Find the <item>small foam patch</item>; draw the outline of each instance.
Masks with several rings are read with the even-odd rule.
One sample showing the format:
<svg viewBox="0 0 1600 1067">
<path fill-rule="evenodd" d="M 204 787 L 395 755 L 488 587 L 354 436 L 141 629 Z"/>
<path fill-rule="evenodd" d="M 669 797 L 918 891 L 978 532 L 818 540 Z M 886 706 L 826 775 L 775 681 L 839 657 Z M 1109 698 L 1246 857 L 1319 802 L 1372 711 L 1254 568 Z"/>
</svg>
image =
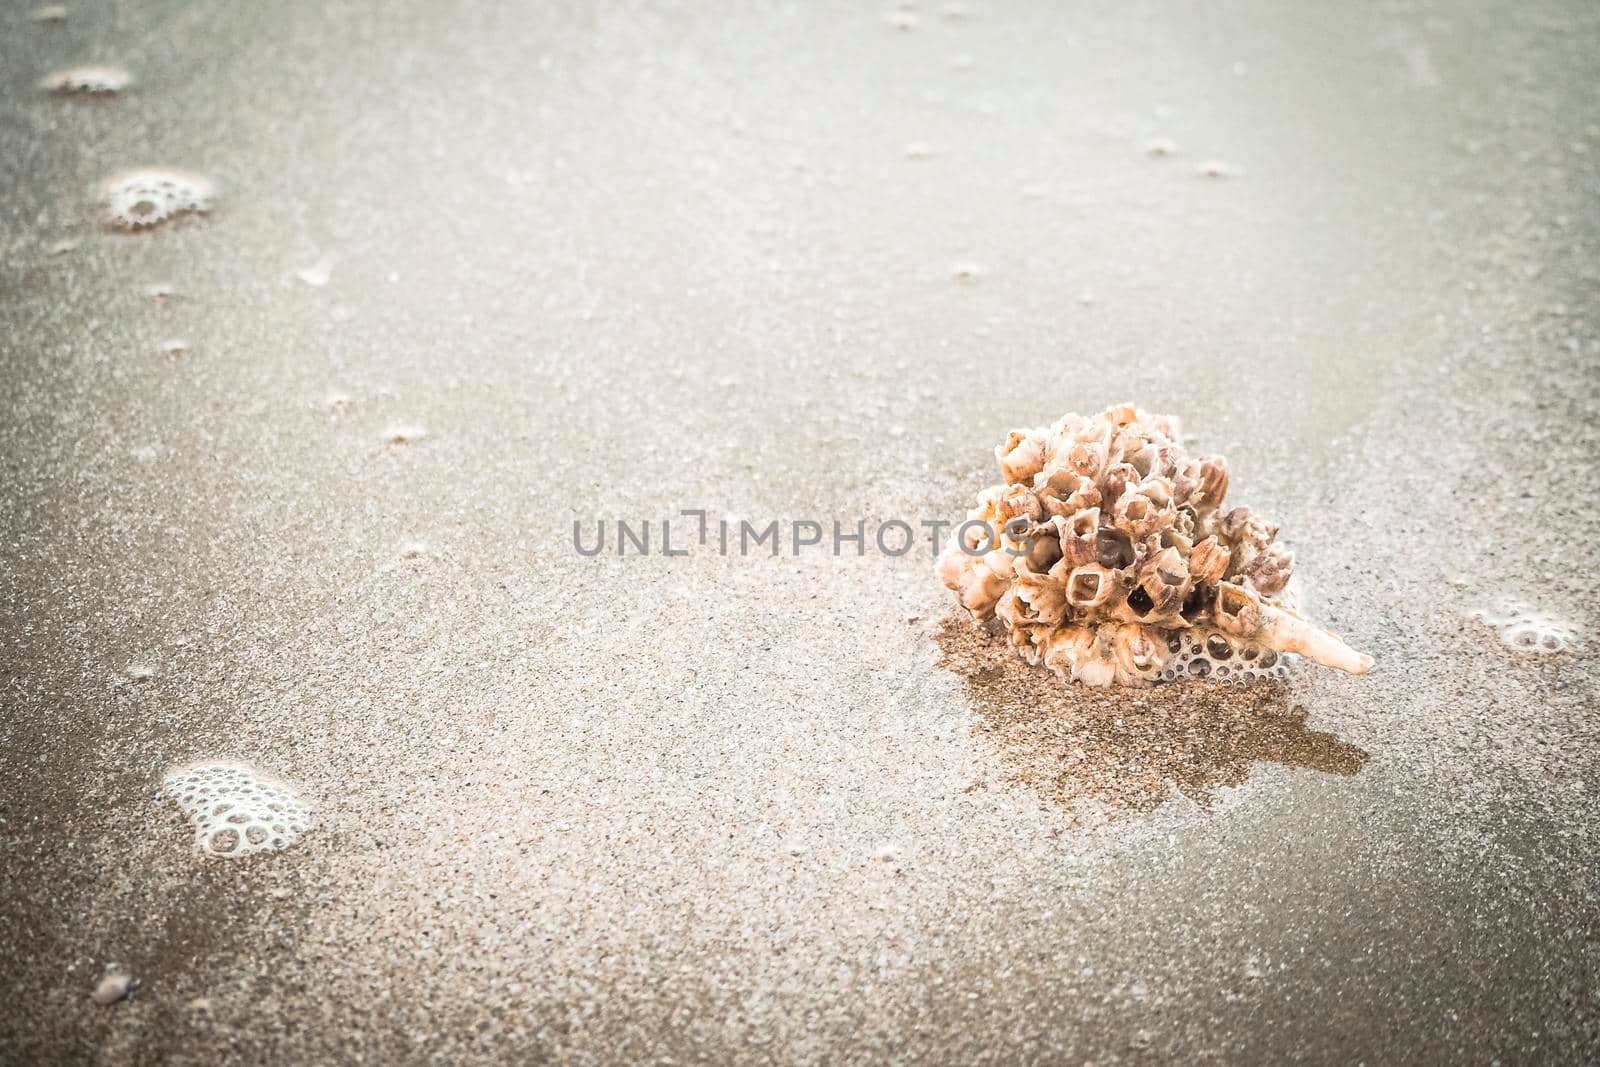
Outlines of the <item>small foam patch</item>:
<svg viewBox="0 0 1600 1067">
<path fill-rule="evenodd" d="M 1513 606 L 1503 612 L 1475 611 L 1472 615 L 1496 630 L 1503 643 L 1517 651 L 1545 655 L 1560 653 L 1566 650 L 1575 639 L 1570 627 L 1547 616 L 1520 606 Z"/>
<path fill-rule="evenodd" d="M 286 848 L 310 828 L 310 807 L 292 786 L 243 764 L 218 763 L 188 765 L 169 772 L 163 783 L 164 790 L 180 805 L 194 826 L 197 850 L 210 854 L 229 858 Z"/>
<path fill-rule="evenodd" d="M 1198 627 L 1190 630 L 1170 632 L 1168 639 L 1169 659 L 1159 675 L 1159 681 L 1168 682 L 1192 678 L 1210 678 L 1231 682 L 1245 682 L 1261 679 L 1280 679 L 1288 676 L 1291 657 L 1226 634 L 1216 628 Z"/>
<path fill-rule="evenodd" d="M 70 68 L 53 72 L 41 80 L 40 87 L 46 91 L 63 95 L 112 95 L 126 88 L 132 82 L 129 73 L 120 67 L 93 65 Z"/>
<path fill-rule="evenodd" d="M 160 170 L 141 170 L 113 177 L 105 183 L 103 194 L 109 222 L 116 227 L 127 230 L 148 229 L 181 215 L 207 212 L 214 192 L 211 182 L 205 178 L 176 171 Z"/>
</svg>

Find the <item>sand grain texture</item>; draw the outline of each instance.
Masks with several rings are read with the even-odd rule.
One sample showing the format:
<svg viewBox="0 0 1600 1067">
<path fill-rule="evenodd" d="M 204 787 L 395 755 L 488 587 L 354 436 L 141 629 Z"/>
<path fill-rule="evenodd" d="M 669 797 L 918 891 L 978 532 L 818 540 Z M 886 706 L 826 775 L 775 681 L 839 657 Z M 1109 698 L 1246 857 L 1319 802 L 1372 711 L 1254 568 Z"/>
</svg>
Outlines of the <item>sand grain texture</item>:
<svg viewBox="0 0 1600 1067">
<path fill-rule="evenodd" d="M 0 14 L 0 355 L 0 952 L 7 960 L 0 1056 L 7 1063 L 974 1062 L 1592 1062 L 1600 1057 L 1600 730 L 1596 730 L 1600 183 L 1600 13 L 1583 2 L 1337 5 L 981 4 L 896 10 L 828 3 L 686 9 L 653 2 L 474 9 L 415 3 L 294 8 L 83 1 L 51 26 Z M 675 517 L 681 507 L 764 520 L 952 519 L 994 474 L 989 450 L 1009 430 L 1127 400 L 1181 416 L 1192 447 L 1228 455 L 1234 496 L 1282 522 L 1315 617 L 1378 660 L 1366 678 L 1303 673 L 1285 687 L 1088 696 L 1005 656 L 949 613 L 928 553 L 579 558 L 572 520 Z M 196 759 L 241 760 L 292 782 L 315 807 L 314 828 L 288 850 L 231 861 L 198 855 L 162 773 Z M 143 233 L 105 232 L 94 192 L 112 172 L 151 164 L 187 169 L 217 183 L 210 212 Z M 1565 653 L 1520 655 L 1472 613 L 1512 604 L 1561 620 L 1574 637 Z M 38 91 L 44 73 L 89 58 L 139 72 L 139 92 L 88 103 Z M 140 980 L 131 996 L 100 1007 L 90 997 L 109 963 Z M 314 287 L 293 274 L 327 255 L 339 266 Z"/>
</svg>

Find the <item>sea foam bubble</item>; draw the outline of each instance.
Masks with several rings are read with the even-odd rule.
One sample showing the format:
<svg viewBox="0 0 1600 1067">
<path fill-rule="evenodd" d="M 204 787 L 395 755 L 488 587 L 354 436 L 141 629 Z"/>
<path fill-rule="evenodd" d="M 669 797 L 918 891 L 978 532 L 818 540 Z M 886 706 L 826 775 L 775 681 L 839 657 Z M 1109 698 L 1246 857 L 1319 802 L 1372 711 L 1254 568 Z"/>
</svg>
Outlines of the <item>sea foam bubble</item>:
<svg viewBox="0 0 1600 1067">
<path fill-rule="evenodd" d="M 102 65 L 87 65 L 54 71 L 42 79 L 39 84 L 42 90 L 62 95 L 111 95 L 119 92 L 132 83 L 128 72 L 121 67 Z"/>
<path fill-rule="evenodd" d="M 184 765 L 167 772 L 162 787 L 187 814 L 195 830 L 196 849 L 211 855 L 232 857 L 285 849 L 310 828 L 310 808 L 294 787 L 243 763 L 220 761 Z"/>
<path fill-rule="evenodd" d="M 1575 639 L 1570 627 L 1548 616 L 1519 605 L 1514 605 L 1502 611 L 1477 610 L 1472 613 L 1473 617 L 1495 629 L 1503 643 L 1517 651 L 1546 655 L 1564 652 Z"/>
<path fill-rule="evenodd" d="M 110 224 L 125 231 L 148 229 L 181 215 L 207 212 L 214 194 L 213 184 L 206 178 L 176 170 L 142 169 L 113 176 L 104 183 L 102 194 Z"/>
</svg>

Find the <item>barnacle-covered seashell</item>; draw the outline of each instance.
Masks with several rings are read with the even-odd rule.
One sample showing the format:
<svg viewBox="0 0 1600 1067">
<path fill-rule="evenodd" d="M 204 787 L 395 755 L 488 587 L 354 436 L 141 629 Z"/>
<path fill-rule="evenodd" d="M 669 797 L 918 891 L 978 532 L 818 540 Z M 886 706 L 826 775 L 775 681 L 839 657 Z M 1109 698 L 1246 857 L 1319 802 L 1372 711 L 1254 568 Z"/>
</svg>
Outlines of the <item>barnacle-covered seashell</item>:
<svg viewBox="0 0 1600 1067">
<path fill-rule="evenodd" d="M 1366 673 L 1372 661 L 1295 613 L 1288 598 L 1294 557 L 1276 541 L 1278 527 L 1246 507 L 1223 508 L 1230 478 L 1221 456 L 1189 457 L 1177 441 L 1178 420 L 1121 405 L 1091 417 L 1068 414 L 1048 428 L 1013 431 L 996 452 L 1004 482 L 981 493 L 964 529 L 958 527 L 938 563 L 938 575 L 977 619 L 996 617 L 1023 658 L 1065 677 L 1096 685 L 1146 685 L 1157 679 L 1211 675 L 1255 677 L 1290 652 L 1353 673 Z"/>
</svg>

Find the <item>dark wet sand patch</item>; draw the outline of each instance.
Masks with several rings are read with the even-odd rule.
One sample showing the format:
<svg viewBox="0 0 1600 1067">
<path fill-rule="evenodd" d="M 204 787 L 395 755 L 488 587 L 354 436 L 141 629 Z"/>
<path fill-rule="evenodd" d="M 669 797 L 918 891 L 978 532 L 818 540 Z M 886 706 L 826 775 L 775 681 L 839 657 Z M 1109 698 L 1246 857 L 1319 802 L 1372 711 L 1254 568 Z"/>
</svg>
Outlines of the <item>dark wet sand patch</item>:
<svg viewBox="0 0 1600 1067">
<path fill-rule="evenodd" d="M 1280 682 L 1228 683 L 1200 680 L 1142 690 L 1093 688 L 1064 681 L 1016 656 L 1003 639 L 992 635 L 959 611 L 942 621 L 935 638 L 943 654 L 939 665 L 961 676 L 974 712 L 973 733 L 993 745 L 1008 777 L 1070 811 L 1083 823 L 1151 813 L 1176 791 L 1203 808 L 1211 808 L 1220 788 L 1244 785 L 1255 763 L 1266 762 L 1345 776 L 1358 774 L 1369 754 L 1329 733 L 1307 729 L 1308 709 L 1294 702 L 1290 685 Z"/>
</svg>

